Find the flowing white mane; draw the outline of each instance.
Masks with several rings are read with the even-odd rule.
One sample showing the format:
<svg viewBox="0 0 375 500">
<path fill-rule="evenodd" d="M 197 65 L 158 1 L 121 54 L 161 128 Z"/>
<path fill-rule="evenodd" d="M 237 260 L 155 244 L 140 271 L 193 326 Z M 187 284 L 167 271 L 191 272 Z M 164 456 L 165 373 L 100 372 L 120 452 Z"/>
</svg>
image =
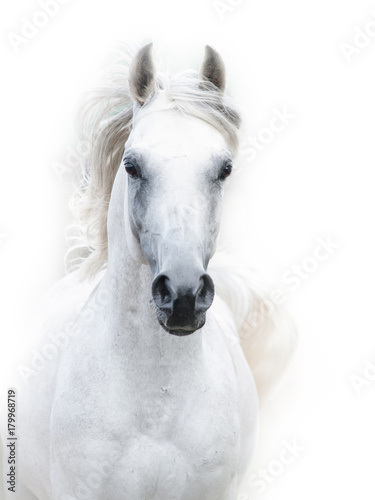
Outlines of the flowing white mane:
<svg viewBox="0 0 375 500">
<path fill-rule="evenodd" d="M 105 84 L 93 91 L 84 104 L 82 115 L 82 132 L 84 140 L 90 147 L 81 170 L 81 182 L 72 199 L 72 208 L 77 222 L 69 228 L 68 235 L 70 246 L 66 256 L 66 263 L 68 271 L 80 268 L 81 277 L 94 276 L 98 271 L 106 266 L 108 249 L 107 242 L 107 215 L 112 186 L 124 152 L 124 145 L 131 131 L 133 115 L 138 106 L 132 100 L 128 82 L 130 57 L 124 52 L 118 62 L 107 76 Z M 222 133 L 232 151 L 236 152 L 238 145 L 238 132 L 240 124 L 240 115 L 230 100 L 210 82 L 203 80 L 197 71 L 186 71 L 171 77 L 159 72 L 155 95 L 151 99 L 151 103 L 161 90 L 165 93 L 169 108 L 173 108 L 184 114 L 206 121 Z M 149 102 L 141 108 L 146 110 Z"/>
</svg>

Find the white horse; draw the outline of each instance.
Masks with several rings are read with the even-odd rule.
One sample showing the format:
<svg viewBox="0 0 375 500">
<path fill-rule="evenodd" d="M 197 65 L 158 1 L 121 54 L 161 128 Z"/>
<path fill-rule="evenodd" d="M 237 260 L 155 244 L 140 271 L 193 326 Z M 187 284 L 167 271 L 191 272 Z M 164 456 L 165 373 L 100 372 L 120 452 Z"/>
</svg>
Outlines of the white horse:
<svg viewBox="0 0 375 500">
<path fill-rule="evenodd" d="M 253 273 L 223 257 L 209 265 L 217 242 L 224 185 L 231 172 L 238 139 L 239 115 L 224 93 L 225 80 L 224 65 L 218 53 L 208 46 L 200 73 L 190 72 L 171 78 L 156 74 L 150 43 L 137 53 L 129 68 L 122 67 L 111 83 L 99 90 L 89 121 L 93 144 L 85 181 L 81 189 L 80 221 L 86 228 L 86 258 L 78 269 L 58 282 L 42 302 L 22 358 L 16 364 L 18 379 L 12 378 L 9 385 L 17 390 L 17 493 L 7 492 L 9 498 L 28 500 L 233 500 L 253 452 L 257 432 L 258 394 L 280 377 L 294 344 L 292 328 L 275 328 L 281 316 L 277 306 L 267 307 L 267 292 Z M 6 472 L 8 449 L 4 445 L 3 459 Z M 3 443 L 9 437 L 3 423 Z"/>
</svg>

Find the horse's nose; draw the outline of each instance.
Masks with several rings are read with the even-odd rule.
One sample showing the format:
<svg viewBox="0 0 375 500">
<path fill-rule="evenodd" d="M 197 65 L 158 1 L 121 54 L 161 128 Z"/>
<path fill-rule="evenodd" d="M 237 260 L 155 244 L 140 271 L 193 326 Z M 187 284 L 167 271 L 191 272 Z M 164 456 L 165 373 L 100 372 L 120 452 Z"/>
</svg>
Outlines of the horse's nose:
<svg viewBox="0 0 375 500">
<path fill-rule="evenodd" d="M 206 273 L 202 275 L 196 280 L 192 280 L 190 275 L 190 282 L 195 281 L 194 285 L 179 284 L 172 277 L 167 274 L 162 273 L 155 278 L 152 285 L 152 295 L 159 314 L 158 313 L 159 320 L 163 326 L 173 333 L 182 335 L 192 333 L 203 326 L 205 321 L 205 314 L 207 310 L 211 305 L 214 297 L 214 285 L 210 276 Z"/>
</svg>

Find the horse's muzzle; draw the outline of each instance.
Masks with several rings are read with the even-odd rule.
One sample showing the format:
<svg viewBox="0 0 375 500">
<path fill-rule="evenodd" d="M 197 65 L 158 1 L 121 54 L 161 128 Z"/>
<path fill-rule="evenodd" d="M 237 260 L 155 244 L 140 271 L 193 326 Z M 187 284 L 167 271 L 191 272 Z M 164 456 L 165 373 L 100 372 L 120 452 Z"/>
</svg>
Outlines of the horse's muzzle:
<svg viewBox="0 0 375 500">
<path fill-rule="evenodd" d="M 206 317 L 206 312 L 213 302 L 214 294 L 214 285 L 210 276 L 206 273 L 200 276 L 193 285 L 181 284 L 165 273 L 160 273 L 154 280 L 152 284 L 152 294 L 156 309 L 159 322 L 164 329 L 168 332 L 175 335 L 182 336 L 188 335 L 203 327 Z M 188 281 L 193 282 L 191 274 Z"/>
</svg>

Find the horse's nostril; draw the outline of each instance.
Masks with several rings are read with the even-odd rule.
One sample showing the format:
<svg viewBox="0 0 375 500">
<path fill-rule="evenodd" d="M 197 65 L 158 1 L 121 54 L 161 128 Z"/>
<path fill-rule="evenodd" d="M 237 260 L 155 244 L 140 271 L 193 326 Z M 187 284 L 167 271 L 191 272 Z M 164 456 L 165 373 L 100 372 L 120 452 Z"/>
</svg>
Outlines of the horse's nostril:
<svg viewBox="0 0 375 500">
<path fill-rule="evenodd" d="M 214 287 L 213 282 L 208 274 L 204 274 L 199 277 L 194 279 L 193 274 L 187 275 L 174 273 L 173 276 L 162 273 L 154 279 L 152 286 L 152 294 L 155 305 L 158 311 L 158 319 L 162 326 L 166 327 L 171 331 L 194 331 L 198 328 L 202 327 L 205 321 L 205 314 L 207 310 L 211 305 L 214 297 Z M 189 279 L 190 277 L 190 284 L 186 283 Z"/>
<path fill-rule="evenodd" d="M 156 277 L 152 284 L 152 294 L 154 301 L 158 308 L 162 310 L 167 314 L 171 314 L 173 310 L 173 296 L 172 289 L 167 276 L 165 275 L 161 275 Z"/>
<path fill-rule="evenodd" d="M 197 293 L 196 298 L 196 303 L 195 308 L 196 312 L 203 312 L 207 310 L 211 305 L 213 301 L 214 295 L 214 286 L 213 282 L 211 278 L 208 274 L 204 274 L 200 279 L 200 286 Z"/>
</svg>

